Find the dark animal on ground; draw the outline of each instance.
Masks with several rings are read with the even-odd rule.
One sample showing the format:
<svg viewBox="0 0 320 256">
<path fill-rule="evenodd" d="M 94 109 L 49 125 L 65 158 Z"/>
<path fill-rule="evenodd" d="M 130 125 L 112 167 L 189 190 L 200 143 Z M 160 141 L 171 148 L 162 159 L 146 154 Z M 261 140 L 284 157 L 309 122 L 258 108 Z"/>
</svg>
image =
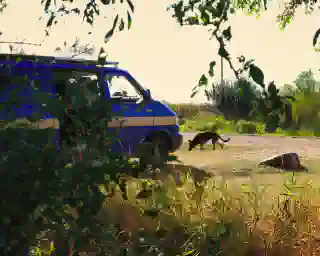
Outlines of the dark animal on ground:
<svg viewBox="0 0 320 256">
<path fill-rule="evenodd" d="M 309 171 L 306 167 L 301 164 L 300 159 L 297 153 L 285 153 L 280 155 L 270 158 L 259 163 L 259 166 L 268 166 L 281 169 L 283 170 L 302 171 Z"/>
<path fill-rule="evenodd" d="M 225 140 L 217 133 L 215 132 L 202 132 L 204 133 L 199 133 L 192 139 L 194 140 L 189 140 L 189 151 L 191 151 L 198 145 L 200 145 L 200 150 L 204 150 L 203 145 L 209 141 L 211 139 L 212 144 L 213 146 L 213 150 L 215 150 L 215 144 L 219 144 L 221 148 L 222 149 L 224 145 L 223 143 L 219 143 L 218 141 L 219 139 L 223 141 L 223 142 L 227 142 L 231 139 L 229 138 Z"/>
</svg>

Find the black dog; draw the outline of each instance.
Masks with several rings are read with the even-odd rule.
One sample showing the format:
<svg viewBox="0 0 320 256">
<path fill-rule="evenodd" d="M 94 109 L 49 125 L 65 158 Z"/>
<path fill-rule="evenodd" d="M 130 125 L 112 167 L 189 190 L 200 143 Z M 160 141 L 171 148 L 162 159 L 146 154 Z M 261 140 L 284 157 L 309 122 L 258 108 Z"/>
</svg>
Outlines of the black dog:
<svg viewBox="0 0 320 256">
<path fill-rule="evenodd" d="M 225 140 L 218 134 L 215 132 L 205 132 L 203 133 L 199 133 L 195 136 L 193 140 L 189 140 L 189 151 L 190 151 L 198 145 L 200 144 L 200 149 L 203 150 L 203 145 L 209 141 L 211 139 L 213 147 L 213 150 L 215 150 L 215 145 L 216 143 L 220 145 L 221 148 L 223 148 L 223 144 L 218 142 L 219 139 L 223 141 L 223 142 L 227 142 L 231 139 L 229 138 Z"/>
</svg>

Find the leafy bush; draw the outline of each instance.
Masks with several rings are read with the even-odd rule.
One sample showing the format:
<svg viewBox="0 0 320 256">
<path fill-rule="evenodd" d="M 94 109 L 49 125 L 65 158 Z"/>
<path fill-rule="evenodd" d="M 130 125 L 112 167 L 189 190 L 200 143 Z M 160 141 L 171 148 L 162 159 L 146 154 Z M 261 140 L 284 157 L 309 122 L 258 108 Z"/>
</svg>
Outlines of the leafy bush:
<svg viewBox="0 0 320 256">
<path fill-rule="evenodd" d="M 196 119 L 195 122 L 194 129 L 200 131 L 211 131 L 215 129 L 221 130 L 225 128 L 226 124 L 226 120 L 222 117 L 218 116 L 210 116 L 212 117 L 200 118 Z"/>
<path fill-rule="evenodd" d="M 194 118 L 199 114 L 200 110 L 200 105 L 198 104 L 168 104 L 168 105 L 178 116 L 183 118 L 190 119 Z"/>
<path fill-rule="evenodd" d="M 75 145 L 86 144 L 84 152 L 85 158 L 82 162 L 76 163 L 69 168 L 64 167 L 70 159 L 71 147 L 63 143 L 57 152 L 54 137 L 57 133 L 51 128 L 41 130 L 37 129 L 19 129 L 19 125 L 8 125 L 6 129 L 0 129 L 1 156 L 0 163 L 1 179 L 0 183 L 1 207 L 1 240 L 0 249 L 1 255 L 28 255 L 29 247 L 35 245 L 41 234 L 55 234 L 55 245 L 57 255 L 68 255 L 69 243 L 71 239 L 74 243 L 74 251 L 79 252 L 90 240 L 99 245 L 104 231 L 96 216 L 104 204 L 106 194 L 101 190 L 101 186 L 107 186 L 111 182 L 119 183 L 119 171 L 123 169 L 129 169 L 131 165 L 125 156 L 120 156 L 111 152 L 110 143 L 115 140 L 115 136 L 107 133 L 105 125 L 111 117 L 110 106 L 101 101 L 97 101 L 81 113 L 81 118 L 77 115 L 73 116 L 76 129 L 83 128 L 83 119 L 89 124 L 88 133 L 84 136 L 80 136 L 71 139 Z M 44 110 L 59 118 L 60 124 L 64 122 L 63 116 L 66 109 L 66 102 L 42 93 L 39 99 L 48 106 Z M 72 93 L 74 102 L 73 107 L 79 110 L 88 102 L 80 90 L 74 90 Z M 102 118 L 96 118 L 96 113 L 100 111 L 107 114 Z M 99 160 L 99 165 L 94 165 L 95 160 Z M 19 102 L 18 97 L 14 102 Z M 15 95 L 11 95 L 13 100 Z"/>
<path fill-rule="evenodd" d="M 265 128 L 264 124 L 253 122 L 241 120 L 237 122 L 236 127 L 237 132 L 242 133 L 250 134 L 254 134 L 258 133 L 259 134 L 263 134 L 265 130 Z"/>
</svg>

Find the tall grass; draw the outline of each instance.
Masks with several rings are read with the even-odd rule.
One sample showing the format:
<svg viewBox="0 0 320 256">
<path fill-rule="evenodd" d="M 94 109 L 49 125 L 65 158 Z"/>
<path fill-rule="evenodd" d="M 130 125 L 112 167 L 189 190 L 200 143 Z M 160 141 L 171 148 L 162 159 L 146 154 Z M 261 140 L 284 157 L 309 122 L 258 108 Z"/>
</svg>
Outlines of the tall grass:
<svg viewBox="0 0 320 256">
<path fill-rule="evenodd" d="M 267 186 L 259 186 L 251 182 L 238 185 L 216 177 L 199 180 L 195 180 L 194 175 L 188 172 L 184 173 L 174 169 L 172 175 L 161 175 L 157 173 L 157 177 L 140 179 L 129 179 L 127 188 L 128 196 L 128 201 L 124 201 L 118 192 L 111 198 L 106 201 L 104 209 L 97 217 L 105 224 L 106 234 L 103 243 L 107 250 L 105 255 L 206 255 L 237 255 L 242 256 L 259 255 L 317 255 L 320 246 L 319 206 L 319 189 L 310 182 L 298 183 L 294 175 L 285 179 L 279 193 L 270 192 Z M 90 251 L 99 251 L 97 246 Z"/>
</svg>

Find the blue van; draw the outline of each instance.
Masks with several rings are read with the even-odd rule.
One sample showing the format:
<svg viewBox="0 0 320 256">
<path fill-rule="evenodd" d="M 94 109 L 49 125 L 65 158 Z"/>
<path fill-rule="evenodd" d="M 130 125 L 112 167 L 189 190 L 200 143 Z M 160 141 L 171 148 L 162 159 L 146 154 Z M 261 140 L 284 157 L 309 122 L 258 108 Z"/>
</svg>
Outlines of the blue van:
<svg viewBox="0 0 320 256">
<path fill-rule="evenodd" d="M 111 101 L 112 105 L 112 111 L 117 117 L 111 120 L 108 124 L 108 129 L 118 129 L 118 134 L 119 142 L 113 146 L 113 150 L 127 153 L 133 156 L 137 156 L 139 145 L 146 143 L 151 145 L 152 149 L 148 158 L 153 161 L 164 163 L 170 153 L 178 150 L 182 146 L 183 138 L 179 131 L 178 119 L 176 113 L 172 111 L 169 107 L 152 98 L 149 90 L 140 85 L 138 81 L 125 70 L 118 68 L 118 63 L 106 63 L 102 66 L 95 61 L 67 59 L 43 56 L 25 56 L 18 61 L 16 60 L 19 56 L 4 54 L 0 54 L 0 85 L 7 90 L 1 90 L 0 104 L 8 102 L 10 93 L 15 88 L 21 85 L 10 82 L 10 78 L 19 76 L 28 78 L 28 86 L 24 86 L 20 93 L 23 103 L 20 108 L 3 109 L 0 113 L 0 119 L 4 125 L 10 120 L 14 120 L 31 116 L 33 112 L 38 111 L 40 107 L 28 101 L 28 95 L 34 93 L 31 85 L 31 81 L 36 81 L 41 92 L 49 92 L 56 96 L 64 85 L 65 87 L 68 78 L 73 78 L 82 84 L 90 84 L 97 87 L 99 92 L 96 96 L 88 93 L 88 101 L 96 100 L 99 97 L 106 101 Z M 41 120 L 36 123 L 36 127 L 40 129 L 53 128 L 57 130 L 57 142 L 59 142 L 60 126 L 58 118 L 46 112 Z"/>
</svg>

